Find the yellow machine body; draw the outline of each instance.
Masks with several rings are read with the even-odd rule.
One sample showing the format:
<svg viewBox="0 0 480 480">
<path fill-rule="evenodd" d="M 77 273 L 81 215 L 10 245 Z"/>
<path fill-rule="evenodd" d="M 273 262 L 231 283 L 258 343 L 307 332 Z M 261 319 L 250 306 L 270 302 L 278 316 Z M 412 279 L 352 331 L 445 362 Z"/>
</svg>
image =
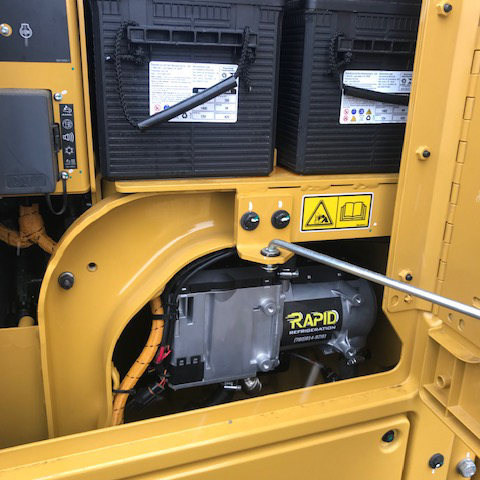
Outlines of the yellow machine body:
<svg viewBox="0 0 480 480">
<path fill-rule="evenodd" d="M 0 374 L 3 390 L 0 400 L 0 445 L 0 478 L 184 478 L 207 479 L 265 478 L 398 479 L 462 479 L 456 468 L 459 460 L 480 456 L 480 321 L 386 288 L 382 307 L 401 344 L 401 357 L 395 368 L 385 372 L 112 427 L 112 355 L 119 336 L 131 318 L 159 292 L 180 269 L 202 256 L 232 246 L 242 259 L 264 264 L 285 262 L 292 255 L 287 252 L 271 260 L 260 253 L 272 238 L 302 243 L 359 238 L 391 237 L 387 275 L 401 281 L 410 273 L 414 285 L 480 308 L 480 266 L 476 240 L 480 222 L 480 100 L 480 2 L 476 0 L 451 0 L 453 10 L 446 15 L 442 2 L 423 0 L 412 91 L 400 174 L 299 176 L 277 167 L 271 177 L 240 179 L 158 180 L 103 182 L 103 198 L 67 229 L 48 265 L 40 293 L 37 326 L 0 329 Z M 0 81 L 0 87 L 18 86 L 21 78 L 35 75 L 45 77 L 45 88 L 72 90 L 78 110 L 89 100 L 85 72 L 82 1 L 67 0 L 73 65 L 46 66 L 8 65 Z M 371 220 L 360 228 L 342 228 L 333 221 L 330 229 L 307 229 L 305 219 L 311 211 L 304 198 L 340 198 L 356 196 L 371 198 Z M 71 183 L 75 191 L 96 191 L 89 114 L 85 105 L 80 129 L 83 166 Z M 266 220 L 253 232 L 239 228 L 240 215 L 250 209 L 267 219 L 281 206 L 292 213 L 289 227 L 277 231 Z M 65 270 L 75 275 L 75 288 L 62 290 L 57 279 Z M 444 467 L 432 470 L 427 461 L 438 452 L 445 457 Z M 396 439 L 387 445 L 381 438 L 387 431 L 394 430 Z M 432 154 L 427 160 L 420 154 L 426 147 Z"/>
</svg>

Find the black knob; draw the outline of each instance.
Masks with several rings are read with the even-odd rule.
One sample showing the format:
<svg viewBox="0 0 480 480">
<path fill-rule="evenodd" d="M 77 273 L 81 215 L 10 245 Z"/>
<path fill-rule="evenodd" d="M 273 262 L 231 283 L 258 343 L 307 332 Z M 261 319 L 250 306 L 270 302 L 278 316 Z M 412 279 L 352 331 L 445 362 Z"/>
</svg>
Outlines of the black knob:
<svg viewBox="0 0 480 480">
<path fill-rule="evenodd" d="M 256 212 L 250 211 L 251 212 L 246 212 L 241 218 L 240 223 L 243 229 L 249 231 L 255 230 L 258 226 L 260 222 L 260 218 Z"/>
<path fill-rule="evenodd" d="M 395 438 L 395 434 L 394 430 L 388 430 L 382 437 L 382 441 L 386 443 L 392 443 Z"/>
<path fill-rule="evenodd" d="M 433 469 L 437 469 L 443 466 L 444 462 L 444 457 L 441 453 L 436 453 L 430 458 L 428 463 L 431 468 Z"/>
<path fill-rule="evenodd" d="M 277 210 L 277 211 L 273 213 L 271 220 L 272 225 L 276 228 L 278 229 L 282 229 L 288 226 L 290 222 L 290 215 L 287 211 L 283 210 Z"/>
<path fill-rule="evenodd" d="M 74 284 L 75 277 L 74 276 L 71 272 L 64 272 L 59 275 L 58 280 L 59 285 L 64 289 L 67 290 L 72 288 Z"/>
</svg>

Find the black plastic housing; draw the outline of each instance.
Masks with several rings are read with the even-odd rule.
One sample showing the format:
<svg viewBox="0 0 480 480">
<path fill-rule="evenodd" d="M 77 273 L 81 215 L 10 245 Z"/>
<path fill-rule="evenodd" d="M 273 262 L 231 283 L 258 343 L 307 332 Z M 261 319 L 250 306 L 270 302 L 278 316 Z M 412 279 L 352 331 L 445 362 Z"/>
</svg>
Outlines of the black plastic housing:
<svg viewBox="0 0 480 480">
<path fill-rule="evenodd" d="M 340 73 L 344 70 L 412 70 L 421 0 L 308 0 L 287 3 L 283 24 L 277 132 L 278 163 L 301 174 L 365 173 L 398 172 L 405 129 L 405 124 L 344 125 L 339 123 L 341 99 L 341 75 L 331 71 L 331 49 L 334 42 L 336 60 L 341 61 L 349 51 L 352 56 L 351 62 L 340 68 Z"/>
<path fill-rule="evenodd" d="M 53 120 L 52 93 L 47 90 L 25 89 L 0 89 L 0 195 L 25 195 L 47 193 L 52 193 L 55 189 L 58 173 L 57 152 L 60 146 L 58 125 L 54 125 Z"/>
<path fill-rule="evenodd" d="M 156 179 L 176 177 L 212 177 L 268 175 L 272 171 L 276 124 L 276 112 L 279 54 L 283 0 L 190 1 L 150 0 L 91 0 L 94 44 L 94 74 L 97 122 L 98 126 L 97 144 L 102 174 L 110 180 L 135 179 Z M 116 34 L 121 24 L 128 21 L 137 23 L 128 27 L 127 39 L 122 38 L 121 55 L 130 54 L 141 49 L 147 57 L 143 64 L 122 61 L 122 77 L 127 107 L 136 121 L 140 122 L 149 117 L 149 61 L 160 61 L 227 64 L 239 64 L 242 45 L 242 33 L 245 27 L 250 27 L 250 44 L 257 56 L 250 68 L 249 76 L 253 87 L 248 93 L 240 81 L 238 108 L 238 119 L 236 123 L 188 123 L 170 122 L 162 123 L 142 132 L 128 123 L 122 111 L 115 74 L 114 57 Z"/>
</svg>

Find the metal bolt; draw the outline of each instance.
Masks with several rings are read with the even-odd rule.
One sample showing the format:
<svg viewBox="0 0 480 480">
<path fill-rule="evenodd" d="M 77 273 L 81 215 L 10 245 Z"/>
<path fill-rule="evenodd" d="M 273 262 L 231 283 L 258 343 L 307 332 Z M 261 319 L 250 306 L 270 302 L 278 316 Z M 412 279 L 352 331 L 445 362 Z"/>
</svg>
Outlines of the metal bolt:
<svg viewBox="0 0 480 480">
<path fill-rule="evenodd" d="M 64 272 L 59 275 L 58 280 L 59 285 L 64 289 L 67 290 L 71 289 L 73 287 L 75 279 L 74 275 L 70 272 Z"/>
<path fill-rule="evenodd" d="M 273 246 L 268 246 L 262 249 L 261 252 L 262 255 L 268 257 L 276 257 L 281 255 L 281 253 L 279 249 L 276 246 L 272 245 Z"/>
<path fill-rule="evenodd" d="M 422 154 L 423 158 L 429 158 L 431 154 L 432 153 L 428 150 L 427 149 L 423 150 Z"/>
<path fill-rule="evenodd" d="M 405 280 L 410 282 L 411 281 L 413 280 L 413 277 L 411 273 L 408 273 L 407 275 L 406 273 Z"/>
<path fill-rule="evenodd" d="M 277 306 L 276 305 L 273 301 L 269 299 L 265 299 L 265 300 L 261 302 L 261 307 L 263 311 L 265 314 L 270 316 L 275 314 L 277 310 Z"/>
<path fill-rule="evenodd" d="M 382 441 L 386 443 L 392 443 L 395 437 L 395 433 L 394 430 L 388 430 L 382 437 Z"/>
<path fill-rule="evenodd" d="M 10 31 L 8 27 L 6 25 L 2 25 L 1 30 L 1 34 L 6 36 L 7 35 L 8 35 Z"/>
<path fill-rule="evenodd" d="M 470 458 L 463 458 L 457 465 L 457 472 L 461 474 L 463 478 L 471 478 L 476 472 L 476 466 L 472 459 Z"/>
<path fill-rule="evenodd" d="M 453 10 L 453 6 L 451 4 L 447 3 L 445 3 L 443 7 L 443 9 L 445 13 L 449 13 Z"/>
<path fill-rule="evenodd" d="M 63 98 L 63 97 L 62 93 L 56 92 L 58 93 L 54 93 L 53 97 L 55 101 L 56 101 L 60 102 Z"/>
<path fill-rule="evenodd" d="M 60 172 L 60 179 L 63 180 L 68 180 L 69 176 L 68 172 L 67 171 L 64 171 Z"/>
<path fill-rule="evenodd" d="M 272 369 L 273 365 L 274 366 L 272 361 L 267 354 L 263 353 L 262 353 L 258 355 L 256 359 L 259 370 L 263 372 L 267 372 Z"/>
<path fill-rule="evenodd" d="M 357 305 L 361 305 L 363 302 L 363 297 L 361 295 L 357 294 L 353 296 L 353 302 Z"/>
</svg>

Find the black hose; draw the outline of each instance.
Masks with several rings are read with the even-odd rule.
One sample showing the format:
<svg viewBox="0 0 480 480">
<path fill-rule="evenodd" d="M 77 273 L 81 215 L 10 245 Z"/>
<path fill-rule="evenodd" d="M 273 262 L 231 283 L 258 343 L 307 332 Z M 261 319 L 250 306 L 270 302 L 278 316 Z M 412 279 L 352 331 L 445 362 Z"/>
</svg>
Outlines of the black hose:
<svg viewBox="0 0 480 480">
<path fill-rule="evenodd" d="M 301 360 L 309 363 L 319 368 L 325 383 L 329 383 L 334 382 L 339 380 L 338 376 L 331 368 L 320 362 L 311 359 L 300 354 L 291 352 L 287 352 L 288 354 Z"/>
<path fill-rule="evenodd" d="M 223 385 L 224 384 L 220 384 L 216 391 L 204 406 L 207 407 L 219 405 L 232 401 L 236 390 L 225 389 Z"/>
</svg>

